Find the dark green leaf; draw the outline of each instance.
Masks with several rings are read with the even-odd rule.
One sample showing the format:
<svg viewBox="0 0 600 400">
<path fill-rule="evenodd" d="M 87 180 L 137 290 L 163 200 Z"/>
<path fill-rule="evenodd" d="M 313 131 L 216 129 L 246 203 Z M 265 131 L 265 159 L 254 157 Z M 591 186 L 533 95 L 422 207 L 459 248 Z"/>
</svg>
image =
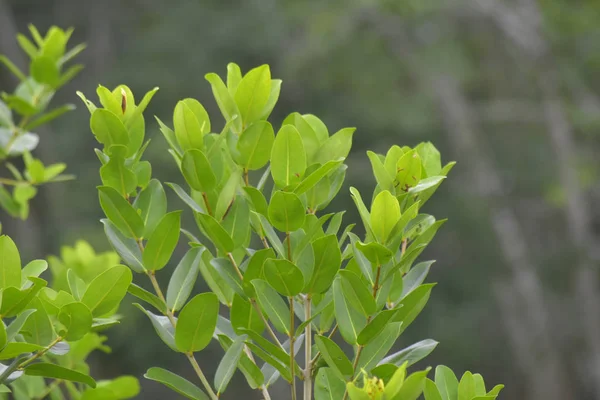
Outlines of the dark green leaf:
<svg viewBox="0 0 600 400">
<path fill-rule="evenodd" d="M 212 292 L 200 294 L 191 299 L 180 312 L 175 332 L 175 342 L 178 349 L 183 352 L 194 352 L 202 350 L 207 346 L 211 339 L 216 326 L 219 309 L 219 302 L 217 296 Z"/>
</svg>

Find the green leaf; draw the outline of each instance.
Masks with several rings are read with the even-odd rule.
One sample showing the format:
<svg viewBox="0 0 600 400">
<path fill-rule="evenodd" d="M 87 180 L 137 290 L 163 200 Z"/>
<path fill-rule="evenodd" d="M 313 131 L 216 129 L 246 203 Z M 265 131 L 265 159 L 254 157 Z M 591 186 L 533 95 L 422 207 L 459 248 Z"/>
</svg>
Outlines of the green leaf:
<svg viewBox="0 0 600 400">
<path fill-rule="evenodd" d="M 55 333 L 49 318 L 48 314 L 39 298 L 34 298 L 30 303 L 29 308 L 35 310 L 33 314 L 29 316 L 23 326 L 22 330 L 18 331 L 23 333 L 27 341 L 27 342 L 39 345 L 46 346 L 55 338 Z"/>
<path fill-rule="evenodd" d="M 360 277 L 350 270 L 339 270 L 337 274 L 341 277 L 342 289 L 351 305 L 365 316 L 370 316 L 376 312 L 376 305 L 375 300 L 368 287 L 360 278 Z"/>
<path fill-rule="evenodd" d="M 493 396 L 494 398 L 498 396 L 500 392 L 504 387 L 504 385 L 497 385 L 486 395 L 490 396 Z"/>
<path fill-rule="evenodd" d="M 166 304 L 155 295 L 141 287 L 133 283 L 128 287 L 128 293 L 149 304 L 156 308 L 159 312 L 166 314 L 167 310 Z"/>
<path fill-rule="evenodd" d="M 393 253 L 386 247 L 378 243 L 374 242 L 369 243 L 365 244 L 359 241 L 355 243 L 355 247 L 374 265 L 379 266 L 387 264 L 393 257 Z"/>
<path fill-rule="evenodd" d="M 314 400 L 338 400 L 344 397 L 346 390 L 345 381 L 338 378 L 332 368 L 320 368 L 317 373 L 314 390 Z"/>
<path fill-rule="evenodd" d="M 144 224 L 144 237 L 149 237 L 154 231 L 162 217 L 166 214 L 167 208 L 167 200 L 165 192 L 160 182 L 156 179 L 152 179 L 149 183 L 136 199 L 133 206 L 135 210 L 140 210 L 140 215 Z"/>
<path fill-rule="evenodd" d="M 396 308 L 391 310 L 384 310 L 378 313 L 365 327 L 360 333 L 357 338 L 357 343 L 361 345 L 365 345 L 367 344 L 381 333 L 384 328 L 388 325 L 389 321 L 393 319 L 398 310 Z"/>
<path fill-rule="evenodd" d="M 389 323 L 377 336 L 364 347 L 356 369 L 361 368 L 368 371 L 375 367 L 382 358 L 390 351 L 401 332 L 401 323 Z"/>
<path fill-rule="evenodd" d="M 64 305 L 60 310 L 58 317 L 59 321 L 65 326 L 66 333 L 61 333 L 65 340 L 72 341 L 76 341 L 80 339 L 91 330 L 92 322 L 92 315 L 88 307 L 81 302 L 75 302 Z"/>
<path fill-rule="evenodd" d="M 205 155 L 200 150 L 194 149 L 185 151 L 182 161 L 181 166 L 184 178 L 190 187 L 195 190 L 202 192 L 208 192 L 214 189 L 216 185 L 216 178 L 209 162 Z"/>
<path fill-rule="evenodd" d="M 213 95 L 214 96 L 218 106 L 227 123 L 231 123 L 234 132 L 239 134 L 242 130 L 242 119 L 237 105 L 233 98 L 233 96 L 229 91 L 219 76 L 213 73 L 205 74 L 205 79 L 211 84 Z"/>
<path fill-rule="evenodd" d="M 385 397 L 392 399 L 397 395 L 405 381 L 406 377 L 406 370 L 407 366 L 404 364 L 397 368 L 389 380 L 385 385 L 384 392 Z M 373 375 L 375 373 L 372 371 Z"/>
<path fill-rule="evenodd" d="M 26 289 L 30 287 L 34 283 L 28 278 L 33 277 L 39 277 L 43 272 L 47 270 L 48 266 L 48 262 L 45 260 L 32 260 L 22 269 L 21 274 L 21 288 Z"/>
<path fill-rule="evenodd" d="M 443 400 L 441 395 L 436 385 L 432 380 L 428 379 L 426 379 L 424 389 L 424 394 L 425 400 Z"/>
<path fill-rule="evenodd" d="M 242 352 L 245 345 L 246 336 L 243 335 L 236 338 L 221 360 L 215 374 L 214 385 L 218 395 L 224 392 L 234 373 L 242 356 Z"/>
<path fill-rule="evenodd" d="M 174 328 L 170 321 L 168 317 L 164 316 L 158 316 L 151 312 L 146 310 L 138 303 L 132 304 L 138 308 L 147 315 L 151 322 L 156 332 L 163 342 L 169 347 L 173 350 L 177 352 L 179 351 L 175 343 L 174 332 Z"/>
<path fill-rule="evenodd" d="M 129 143 L 129 137 L 126 129 L 119 117 L 114 113 L 106 109 L 96 109 L 92 114 L 90 122 L 90 127 L 96 138 L 96 139 L 108 149 L 113 145 L 122 145 L 127 146 Z"/>
<path fill-rule="evenodd" d="M 343 128 L 327 139 L 319 150 L 315 158 L 315 162 L 323 164 L 331 160 L 337 160 L 341 158 L 345 159 L 348 155 L 352 145 L 352 137 L 356 128 Z"/>
<path fill-rule="evenodd" d="M 295 126 L 299 133 L 302 139 L 306 153 L 308 163 L 311 164 L 316 154 L 320 147 L 321 143 L 318 138 L 311 125 L 297 111 L 287 116 L 283 122 L 283 125 L 288 124 Z"/>
<path fill-rule="evenodd" d="M 28 309 L 19 314 L 8 326 L 6 330 L 7 335 L 6 342 L 11 342 L 19 332 L 20 332 L 30 315 L 37 311 L 34 309 Z"/>
<path fill-rule="evenodd" d="M 198 248 L 191 248 L 185 255 L 175 269 L 172 275 L 168 285 L 166 297 L 167 305 L 171 311 L 177 311 L 181 309 L 189 297 L 197 278 L 199 270 L 200 257 L 202 249 Z"/>
<path fill-rule="evenodd" d="M 243 279 L 244 289 L 249 297 L 256 297 L 255 295 L 254 288 L 251 284 L 252 280 L 257 279 L 264 279 L 264 265 L 266 260 L 270 258 L 275 258 L 275 254 L 272 248 L 268 248 L 266 249 L 262 249 L 257 251 L 250 257 L 246 271 L 244 272 Z"/>
<path fill-rule="evenodd" d="M 224 217 L 230 208 L 233 201 L 235 197 L 237 189 L 240 184 L 241 175 L 239 170 L 235 169 L 230 175 L 225 184 L 222 188 L 220 192 L 218 197 L 214 215 L 215 219 L 221 221 Z"/>
<path fill-rule="evenodd" d="M 206 233 L 217 249 L 225 253 L 231 252 L 235 249 L 232 238 L 229 235 L 217 220 L 213 217 L 207 214 L 195 213 L 196 220 Z"/>
<path fill-rule="evenodd" d="M 157 225 L 156 228 L 148 240 L 143 255 L 143 264 L 147 270 L 154 271 L 162 269 L 168 262 L 179 240 L 180 232 L 180 219 L 181 211 L 166 213 Z"/>
<path fill-rule="evenodd" d="M 253 210 L 262 215 L 267 216 L 268 212 L 268 206 L 265 198 L 262 192 L 256 188 L 247 186 L 243 188 L 249 199 L 253 207 Z"/>
<path fill-rule="evenodd" d="M 11 238 L 3 234 L 0 238 L 0 290 L 9 287 L 15 287 L 19 288 L 21 285 L 21 259 L 17 247 Z"/>
<path fill-rule="evenodd" d="M 427 284 L 420 286 L 400 301 L 399 305 L 402 305 L 395 317 L 393 321 L 399 322 L 403 322 L 402 329 L 403 331 L 415 320 L 426 304 L 429 298 L 431 291 L 435 284 Z"/>
<path fill-rule="evenodd" d="M 128 201 L 124 198 L 113 188 L 105 186 L 98 187 L 100 203 L 103 210 L 108 219 L 127 237 L 132 238 L 141 238 L 144 232 L 144 224 L 142 219 Z"/>
<path fill-rule="evenodd" d="M 270 158 L 271 162 L 271 174 L 276 184 L 281 187 L 285 187 L 299 183 L 302 179 L 307 167 L 307 161 L 303 143 L 299 133 L 295 127 L 291 125 L 284 125 L 278 132 L 273 144 Z"/>
<path fill-rule="evenodd" d="M 204 394 L 199 388 L 187 380 L 167 370 L 156 367 L 152 367 L 144 375 L 145 378 L 161 383 L 181 395 L 193 400 L 209 400 L 209 397 Z"/>
<path fill-rule="evenodd" d="M 473 378 L 473 374 L 467 370 L 463 375 L 459 383 L 458 388 L 458 400 L 472 400 L 476 396 L 475 389 L 475 382 Z"/>
<path fill-rule="evenodd" d="M 109 161 L 100 168 L 100 173 L 103 185 L 106 186 L 111 187 L 119 192 L 124 197 L 128 196 L 128 194 L 134 191 L 137 185 L 137 178 L 133 170 L 126 166 L 126 162 L 125 158 L 127 153 L 127 147 L 123 145 L 113 145 L 109 147 L 110 156 Z"/>
<path fill-rule="evenodd" d="M 28 278 L 34 285 L 26 289 L 20 290 L 15 287 L 11 287 L 5 288 L 2 292 L 2 304 L 0 308 L 0 315 L 5 318 L 9 318 L 15 316 L 25 309 L 35 297 L 39 291 L 47 285 L 46 281 L 40 278 L 35 277 Z"/>
<path fill-rule="evenodd" d="M 134 398 L 140 393 L 140 385 L 137 378 L 130 376 L 119 376 L 121 377 L 108 381 L 100 381 L 96 389 L 89 389 L 84 392 L 80 400 L 120 400 Z"/>
<path fill-rule="evenodd" d="M 337 375 L 340 378 L 345 380 L 353 376 L 354 372 L 353 365 L 339 346 L 326 336 L 317 335 L 315 338 L 315 342 L 323 357 L 327 363 Z"/>
<path fill-rule="evenodd" d="M 310 281 L 306 286 L 304 290 L 305 293 L 324 293 L 331 285 L 337 272 L 340 268 L 342 259 L 336 236 L 334 235 L 327 235 L 313 241 L 312 246 L 315 257 L 314 267 L 312 277 Z"/>
<path fill-rule="evenodd" d="M 255 279 L 251 282 L 255 289 L 258 301 L 262 309 L 274 326 L 278 331 L 289 335 L 290 313 L 288 307 L 280 296 L 266 281 L 259 279 Z"/>
<path fill-rule="evenodd" d="M 256 389 L 264 383 L 264 375 L 258 367 L 255 362 L 250 359 L 247 354 L 243 353 L 239 362 L 238 367 L 245 376 L 249 386 L 253 389 Z M 224 335 L 219 335 L 218 339 L 221 345 L 226 351 L 230 348 L 233 343 L 232 339 Z"/>
<path fill-rule="evenodd" d="M 175 135 L 179 144 L 184 151 L 191 149 L 195 149 L 202 150 L 204 147 L 203 138 L 205 134 L 209 133 L 211 129 L 209 117 L 205 109 L 197 100 L 188 98 L 178 102 L 175 108 L 173 118 Z"/>
<path fill-rule="evenodd" d="M 431 142 L 425 142 L 418 145 L 415 149 L 419 155 L 422 161 L 423 168 L 425 172 L 427 177 L 431 177 L 439 174 L 442 168 L 441 163 L 441 158 L 440 153 Z"/>
<path fill-rule="evenodd" d="M 236 334 L 240 335 L 244 329 L 248 329 L 251 331 L 261 333 L 265 327 L 263 321 L 255 308 L 246 300 L 235 293 L 230 312 L 231 324 Z"/>
<path fill-rule="evenodd" d="M 113 223 L 106 219 L 101 219 L 102 224 L 103 222 L 105 234 L 114 250 L 117 252 L 127 266 L 128 266 L 138 273 L 143 273 L 145 270 L 142 261 L 142 255 L 137 242 L 133 239 L 125 236 L 117 229 Z"/>
<path fill-rule="evenodd" d="M 421 159 L 416 151 L 417 150 L 411 150 L 403 155 L 399 160 L 397 164 L 397 171 L 395 183 L 397 190 L 397 194 L 408 192 L 409 189 L 417 185 L 421 178 Z"/>
<path fill-rule="evenodd" d="M 302 290 L 304 286 L 304 277 L 300 269 L 288 260 L 280 259 L 267 259 L 264 264 L 264 274 L 267 281 L 274 289 L 283 295 L 290 297 L 299 294 Z"/>
<path fill-rule="evenodd" d="M 234 96 L 238 86 L 242 79 L 242 73 L 240 68 L 237 64 L 233 63 L 228 63 L 227 68 L 227 86 L 228 90 L 232 96 Z"/>
<path fill-rule="evenodd" d="M 364 203 L 360 194 L 356 188 L 352 187 L 350 188 L 351 196 L 355 203 L 364 226 L 367 233 L 367 239 L 369 235 L 373 236 L 371 221 L 371 217 L 369 212 Z"/>
<path fill-rule="evenodd" d="M 229 259 L 223 258 L 215 258 L 210 261 L 211 264 L 220 276 L 228 285 L 234 291 L 241 296 L 245 296 L 242 280 L 239 275 L 237 269 L 233 265 Z"/>
<path fill-rule="evenodd" d="M 459 383 L 454 373 L 448 367 L 444 366 L 438 366 L 435 371 L 435 382 L 440 392 L 441 396 L 443 400 L 458 400 L 458 387 Z"/>
<path fill-rule="evenodd" d="M 219 302 L 217 296 L 213 293 L 201 293 L 195 296 L 186 304 L 179 315 L 178 322 L 175 331 L 175 342 L 178 349 L 183 352 L 196 352 L 202 350 L 207 346 L 211 339 L 216 326 L 219 309 Z"/>
<path fill-rule="evenodd" d="M 94 388 L 96 387 L 96 383 L 94 379 L 88 375 L 82 373 L 74 370 L 57 365 L 48 363 L 34 363 L 36 364 L 31 364 L 24 368 L 24 374 L 31 376 L 41 376 L 56 379 L 61 379 L 73 382 L 78 382 L 83 383 Z"/>
<path fill-rule="evenodd" d="M 406 378 L 396 397 L 397 398 L 409 400 L 417 400 L 422 394 L 425 383 L 426 377 L 430 369 L 429 368 L 424 371 L 420 371 L 412 374 Z"/>
<path fill-rule="evenodd" d="M 270 70 L 268 65 L 263 65 L 249 71 L 243 78 L 237 87 L 234 98 L 242 117 L 243 125 L 247 126 L 251 123 L 257 120 L 262 116 L 263 110 L 269 100 L 271 89 L 271 77 Z"/>
<path fill-rule="evenodd" d="M 32 353 L 43 349 L 45 347 L 39 345 L 23 342 L 8 342 L 5 346 L 0 353 L 0 360 L 6 360 L 14 358 L 22 354 L 27 353 Z"/>
<path fill-rule="evenodd" d="M 332 160 L 327 162 L 308 175 L 294 190 L 297 195 L 301 195 L 311 189 L 332 171 L 338 167 L 343 161 L 341 158 L 337 160 Z"/>
<path fill-rule="evenodd" d="M 93 316 L 102 316 L 115 309 L 119 304 L 127 292 L 127 290 L 132 281 L 132 272 L 125 266 L 119 265 L 111 268 L 98 275 L 89 285 L 81 300 L 90 310 Z"/>
<path fill-rule="evenodd" d="M 37 82 L 49 85 L 51 87 L 55 87 L 59 80 L 60 74 L 56 64 L 52 58 L 45 56 L 39 56 L 34 58 L 31 62 L 30 67 L 30 74 Z"/>
<path fill-rule="evenodd" d="M 5 323 L 0 323 L 0 349 L 2 349 L 6 346 L 7 342 L 7 333 L 6 326 L 3 324 Z"/>
<path fill-rule="evenodd" d="M 270 115 L 274 108 L 279 98 L 280 93 L 281 89 L 282 80 L 278 79 L 271 79 L 271 88 L 269 98 L 267 102 L 261 113 L 260 119 L 267 119 Z"/>
<path fill-rule="evenodd" d="M 397 199 L 389 191 L 384 190 L 376 196 L 371 207 L 370 220 L 372 229 L 379 243 L 385 243 L 395 225 L 399 220 L 401 216 L 400 210 L 400 206 Z"/>
<path fill-rule="evenodd" d="M 242 132 L 237 143 L 237 149 L 240 155 L 239 164 L 243 167 L 249 170 L 256 170 L 265 166 L 269 160 L 275 137 L 273 128 L 269 122 L 265 121 L 257 121 L 252 124 Z"/>
<path fill-rule="evenodd" d="M 285 232 L 290 232 L 298 230 L 304 225 L 305 217 L 305 209 L 299 197 L 293 193 L 280 191 L 276 191 L 272 197 L 268 209 L 269 220 L 274 227 L 280 231 Z"/>
<path fill-rule="evenodd" d="M 427 339 L 416 343 L 408 347 L 386 357 L 380 361 L 380 364 L 393 364 L 399 366 L 407 362 L 407 367 L 409 367 L 427 356 L 437 347 L 438 343 L 435 340 Z"/>
<path fill-rule="evenodd" d="M 372 169 L 375 177 L 378 184 L 381 189 L 386 191 L 390 191 L 394 190 L 393 176 L 396 174 L 390 175 L 386 169 L 379 155 L 371 151 L 367 151 L 367 154 L 371 163 Z"/>
<path fill-rule="evenodd" d="M 246 198 L 242 195 L 237 195 L 232 202 L 229 211 L 227 211 L 224 219 L 222 225 L 232 239 L 235 248 L 246 248 L 249 244 L 251 236 L 250 213 L 250 207 Z"/>
<path fill-rule="evenodd" d="M 357 343 L 357 337 L 359 333 L 366 325 L 366 318 L 352 308 L 342 289 L 342 282 L 341 277 L 337 277 L 333 282 L 333 292 L 335 316 L 338 323 L 339 329 L 342 336 L 346 342 L 353 345 Z"/>
</svg>

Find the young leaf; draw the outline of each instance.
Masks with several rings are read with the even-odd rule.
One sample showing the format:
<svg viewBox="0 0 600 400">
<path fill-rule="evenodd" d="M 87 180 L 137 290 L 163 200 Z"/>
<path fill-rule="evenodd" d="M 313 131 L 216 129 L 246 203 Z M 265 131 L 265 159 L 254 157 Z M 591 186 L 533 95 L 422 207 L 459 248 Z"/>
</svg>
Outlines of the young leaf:
<svg viewBox="0 0 600 400">
<path fill-rule="evenodd" d="M 277 186 L 284 188 L 300 182 L 306 170 L 307 164 L 306 156 L 303 143 L 299 133 L 295 127 L 291 125 L 284 125 L 278 132 L 273 144 L 270 158 L 271 162 L 271 174 Z"/>
<path fill-rule="evenodd" d="M 423 392 L 425 399 L 426 400 L 443 400 L 443 399 L 436 385 L 432 380 L 428 379 L 426 379 L 424 387 L 424 392 Z"/>
<path fill-rule="evenodd" d="M 211 292 L 197 295 L 186 304 L 179 315 L 178 321 L 175 332 L 175 342 L 178 349 L 183 352 L 196 352 L 202 350 L 207 346 L 211 339 L 216 326 L 219 309 L 219 302 L 217 296 Z"/>
<path fill-rule="evenodd" d="M 263 65 L 249 71 L 243 78 L 237 87 L 234 98 L 242 117 L 243 125 L 247 126 L 251 123 L 259 119 L 262 115 L 263 110 L 269 99 L 271 88 L 271 77 L 270 70 L 268 65 Z"/>
<path fill-rule="evenodd" d="M 173 117 L 174 129 L 177 140 L 179 144 L 184 151 L 191 149 L 203 150 L 204 147 L 203 138 L 205 134 L 210 132 L 210 122 L 209 117 L 205 109 L 197 100 L 188 98 L 178 102 L 175 108 Z"/>
<path fill-rule="evenodd" d="M 242 120 L 238 106 L 234 100 L 232 95 L 218 75 L 210 72 L 209 74 L 205 75 L 205 79 L 211 84 L 213 95 L 214 96 L 218 106 L 227 123 L 230 123 L 234 132 L 239 134 L 242 130 Z"/>
<path fill-rule="evenodd" d="M 416 151 L 417 150 L 411 150 L 403 155 L 399 160 L 397 166 L 397 171 L 395 183 L 397 190 L 397 194 L 408 192 L 409 188 L 416 186 L 421 178 L 421 159 Z"/>
<path fill-rule="evenodd" d="M 330 137 L 325 141 L 315 157 L 315 162 L 323 164 L 331 160 L 336 160 L 341 158 L 345 159 L 349 154 L 352 144 L 352 137 L 356 128 L 343 128 Z"/>
<path fill-rule="evenodd" d="M 216 183 L 216 179 L 211 166 L 206 156 L 200 150 L 192 149 L 185 152 L 182 161 L 181 166 L 184 178 L 191 188 L 200 192 L 208 192 L 214 189 Z"/>
<path fill-rule="evenodd" d="M 400 218 L 400 206 L 397 199 L 389 191 L 385 190 L 377 195 L 371 207 L 370 220 L 372 229 L 379 243 L 385 243 L 390 233 Z"/>
<path fill-rule="evenodd" d="M 14 287 L 19 288 L 21 285 L 21 259 L 17 247 L 11 238 L 3 234 L 0 238 L 0 290 L 9 287 Z"/>
<path fill-rule="evenodd" d="M 122 145 L 127 146 L 129 143 L 129 139 L 127 131 L 122 122 L 116 114 L 106 109 L 96 109 L 92 114 L 90 122 L 90 127 L 96 138 L 96 139 L 108 149 L 113 145 Z"/>
<path fill-rule="evenodd" d="M 161 219 L 156 228 L 148 240 L 143 255 L 143 264 L 147 270 L 154 271 L 162 269 L 168 262 L 179 240 L 180 232 L 180 219 L 181 211 L 176 211 L 167 214 Z"/>
<path fill-rule="evenodd" d="M 242 132 L 237 143 L 237 149 L 240 155 L 239 164 L 243 167 L 249 170 L 256 170 L 265 166 L 269 160 L 275 136 L 274 131 L 270 123 L 266 121 L 257 121 L 252 124 Z"/>
<path fill-rule="evenodd" d="M 88 307 L 84 304 L 80 302 L 74 302 L 63 306 L 60 310 L 58 317 L 59 321 L 65 326 L 66 332 L 60 334 L 65 340 L 72 341 L 77 341 L 90 331 L 92 324 L 92 315 Z"/>
<path fill-rule="evenodd" d="M 438 366 L 435 371 L 435 382 L 437 386 L 440 391 L 441 396 L 443 400 L 454 400 L 458 398 L 458 387 L 459 383 L 454 373 L 448 367 L 444 366 Z"/>
</svg>

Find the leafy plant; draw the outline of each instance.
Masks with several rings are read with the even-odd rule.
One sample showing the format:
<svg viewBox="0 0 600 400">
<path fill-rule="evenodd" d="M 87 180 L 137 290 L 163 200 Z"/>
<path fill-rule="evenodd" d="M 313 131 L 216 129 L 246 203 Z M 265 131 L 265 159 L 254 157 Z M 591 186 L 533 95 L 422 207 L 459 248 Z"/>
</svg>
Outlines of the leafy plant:
<svg viewBox="0 0 600 400">
<path fill-rule="evenodd" d="M 116 312 L 131 280 L 131 272 L 126 266 L 119 266 L 119 256 L 113 252 L 98 254 L 85 241 L 79 241 L 74 248 L 63 247 L 61 258 L 51 257 L 47 260 L 34 260 L 22 267 L 22 257 L 12 239 L 5 235 L 0 237 L 0 391 L 0 398 L 22 400 L 49 398 L 64 399 L 63 386 L 69 398 L 85 400 L 120 400 L 135 397 L 139 391 L 139 381 L 133 376 L 124 376 L 111 380 L 96 382 L 89 374 L 88 355 L 95 350 L 110 351 L 102 332 L 119 322 Z M 70 105 L 45 112 L 54 92 L 82 68 L 78 65 L 61 72 L 63 65 L 77 55 L 85 46 L 79 45 L 66 53 L 66 45 L 72 32 L 52 27 L 43 39 L 35 27 L 29 26 L 36 45 L 22 35 L 18 36 L 19 43 L 31 59 L 30 70 L 31 76 L 27 77 L 4 56 L 0 56 L 0 62 L 7 66 L 21 81 L 14 94 L 3 93 L 4 102 L 0 100 L 0 162 L 5 162 L 15 179 L 0 178 L 0 204 L 8 213 L 25 219 L 28 214 L 28 202 L 36 193 L 35 185 L 68 178 L 60 173 L 66 168 L 62 163 L 46 167 L 29 153 L 37 146 L 39 137 L 30 131 L 72 109 Z M 7 160 L 16 156 L 23 157 L 26 168 L 23 174 Z M 52 277 L 51 284 L 41 277 L 49 266 Z M 13 121 L 13 111 L 21 117 L 18 124 Z M 14 187 L 12 194 L 5 189 L 5 185 Z"/>
<path fill-rule="evenodd" d="M 148 92 L 138 104 L 128 87 L 98 88 L 99 108 L 80 93 L 91 114 L 91 130 L 103 148 L 96 152 L 101 163 L 99 201 L 107 219 L 102 220 L 107 238 L 131 270 L 151 281 L 154 294 L 132 283 L 128 291 L 147 305 L 135 304 L 146 315 L 164 344 L 187 358 L 204 389 L 160 367 L 149 368 L 146 378 L 160 382 L 189 399 L 219 399 L 237 369 L 243 373 L 250 387 L 270 400 L 269 387 L 280 378 L 290 383 L 292 399 L 296 399 L 300 380 L 304 399 L 365 399 L 412 400 L 422 395 L 429 369 L 407 375 L 406 368 L 427 356 L 438 344 L 430 339 L 388 355 L 399 336 L 410 326 L 426 304 L 434 284 L 424 283 L 432 261 L 414 264 L 444 222 L 420 211 L 446 177 L 454 163 L 442 166 L 439 151 L 429 142 L 413 148 L 394 146 L 384 155 L 368 152 L 377 183 L 369 208 L 356 188 L 349 188 L 366 232 L 363 239 L 352 233 L 353 224 L 342 229 L 344 212 L 323 213 L 342 187 L 347 168 L 344 162 L 350 151 L 355 128 L 344 128 L 330 135 L 328 127 L 315 115 L 292 112 L 276 132 L 268 119 L 278 99 L 282 81 L 272 78 L 267 64 L 243 73 L 233 62 L 227 68 L 226 83 L 215 73 L 205 75 L 225 122 L 219 134 L 202 104 L 194 99 L 182 99 L 173 110 L 173 128 L 156 119 L 188 187 L 166 182 L 192 213 L 197 233 L 181 227 L 182 211 L 169 212 L 163 183 L 151 177 L 151 164 L 141 159 L 146 148 L 143 112 L 157 89 Z M 213 382 L 209 382 L 194 357 L 214 338 L 225 350 Z M 173 271 L 165 294 L 155 276 L 170 263 L 182 232 L 190 247 Z M 192 287 L 200 274 L 212 292 L 192 295 Z M 353 348 L 351 355 L 335 342 L 338 337 Z M 455 400 L 446 393 L 443 400 Z"/>
<path fill-rule="evenodd" d="M 51 27 L 43 37 L 34 26 L 30 24 L 29 28 L 33 41 L 21 34 L 17 35 L 18 43 L 29 58 L 29 75 L 24 74 L 10 59 L 0 54 L 0 61 L 20 82 L 13 93 L 2 92 L 0 103 L 0 164 L 4 163 L 13 178 L 0 177 L 0 206 L 12 216 L 26 219 L 29 212 L 29 202 L 37 193 L 36 186 L 45 183 L 72 179 L 71 175 L 63 175 L 66 165 L 62 163 L 45 166 L 42 161 L 33 157 L 30 153 L 39 145 L 39 136 L 34 130 L 75 108 L 72 104 L 67 104 L 48 110 L 51 101 L 56 91 L 77 75 L 83 67 L 80 63 L 69 67 L 65 66 L 86 48 L 82 43 L 67 51 L 67 45 L 73 30 L 65 31 L 57 27 Z M 14 158 L 23 158 L 25 170 L 20 172 L 10 160 Z M 12 193 L 4 186 L 13 186 Z"/>
</svg>

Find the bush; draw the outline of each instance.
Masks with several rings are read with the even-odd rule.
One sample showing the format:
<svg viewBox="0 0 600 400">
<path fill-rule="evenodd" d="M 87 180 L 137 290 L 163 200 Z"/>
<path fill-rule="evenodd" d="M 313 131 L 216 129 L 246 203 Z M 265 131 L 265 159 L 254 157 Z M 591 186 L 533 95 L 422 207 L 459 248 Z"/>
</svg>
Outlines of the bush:
<svg viewBox="0 0 600 400">
<path fill-rule="evenodd" d="M 426 400 L 468 400 L 496 398 L 503 386 L 487 391 L 482 376 L 466 372 L 459 381 L 448 367 L 436 367 L 434 381 L 427 378 L 430 368 L 410 373 L 406 370 L 432 352 L 438 343 L 428 339 L 391 354 L 392 346 L 423 309 L 435 284 L 424 283 L 433 261 L 416 261 L 444 222 L 420 211 L 444 180 L 454 164 L 442 166 L 439 152 L 430 142 L 411 147 L 392 146 L 385 155 L 368 152 L 377 184 L 368 208 L 356 188 L 349 189 L 361 217 L 364 239 L 353 233 L 354 224 L 342 227 L 344 212 L 324 213 L 342 188 L 347 168 L 344 162 L 350 151 L 355 128 L 344 128 L 330 135 L 328 127 L 315 115 L 291 113 L 276 132 L 268 119 L 278 99 L 282 81 L 273 78 L 266 64 L 244 74 L 234 63 L 228 65 L 226 83 L 216 74 L 205 75 L 225 122 L 217 134 L 203 105 L 195 99 L 180 100 L 173 111 L 173 129 L 156 119 L 187 187 L 152 179 L 152 164 L 142 159 L 146 148 L 144 111 L 158 89 L 148 92 L 137 105 L 132 91 L 124 84 L 112 90 L 99 86 L 97 93 L 102 108 L 79 93 L 91 114 L 90 128 L 103 149 L 95 151 L 100 161 L 99 203 L 106 217 L 102 222 L 108 240 L 126 266 L 115 266 L 116 256 L 91 270 L 68 261 L 54 263 L 55 282 L 64 290 L 50 294 L 48 304 L 58 312 L 59 336 L 48 334 L 45 347 L 13 364 L 12 371 L 95 386 L 84 367 L 69 365 L 51 364 L 35 362 L 66 340 L 78 345 L 93 327 L 114 325 L 114 311 L 127 291 L 144 303 L 135 305 L 145 314 L 164 344 L 188 360 L 203 388 L 161 367 L 150 367 L 144 377 L 161 383 L 189 399 L 217 399 L 224 393 L 236 369 L 243 373 L 250 388 L 260 391 L 265 399 L 270 399 L 269 389 L 279 378 L 289 382 L 292 400 L 302 393 L 304 399 L 366 399 L 415 400 L 423 394 Z M 224 352 L 213 382 L 209 382 L 195 358 L 213 339 L 219 342 Z M 166 292 L 155 277 L 169 266 L 182 235 L 190 247 L 170 273 Z M 186 211 L 169 211 L 164 184 L 185 203 Z M 41 289 L 23 309 L 5 317 L 24 315 L 45 308 L 32 306 L 44 299 Z M 192 294 L 198 275 L 212 291 Z M 154 289 L 153 293 L 132 282 L 134 272 L 138 279 L 148 279 Z M 0 267 L 17 274 L 21 264 L 13 259 Z M 4 281 L 4 288 L 19 292 L 16 274 L 14 283 Z M 4 236 L 3 242 L 13 255 L 17 248 Z M 107 384 L 125 383 L 126 376 Z"/>
</svg>

